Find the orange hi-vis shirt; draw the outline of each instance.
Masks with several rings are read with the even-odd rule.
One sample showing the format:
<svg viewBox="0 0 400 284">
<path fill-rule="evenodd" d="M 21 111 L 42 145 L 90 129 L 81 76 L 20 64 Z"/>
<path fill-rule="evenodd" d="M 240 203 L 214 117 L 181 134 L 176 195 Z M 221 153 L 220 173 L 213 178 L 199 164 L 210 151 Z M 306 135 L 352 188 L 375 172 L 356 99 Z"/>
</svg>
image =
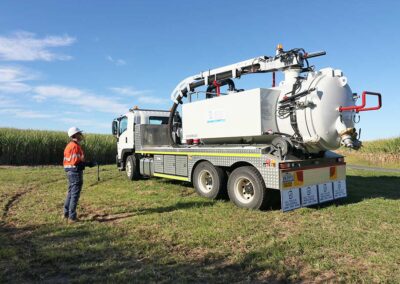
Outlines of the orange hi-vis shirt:
<svg viewBox="0 0 400 284">
<path fill-rule="evenodd" d="M 84 161 L 84 155 L 83 151 L 81 147 L 77 142 L 73 141 L 72 141 L 67 144 L 67 145 L 64 151 L 64 159 L 63 164 L 65 169 L 74 168 L 76 168 L 80 163 Z"/>
</svg>

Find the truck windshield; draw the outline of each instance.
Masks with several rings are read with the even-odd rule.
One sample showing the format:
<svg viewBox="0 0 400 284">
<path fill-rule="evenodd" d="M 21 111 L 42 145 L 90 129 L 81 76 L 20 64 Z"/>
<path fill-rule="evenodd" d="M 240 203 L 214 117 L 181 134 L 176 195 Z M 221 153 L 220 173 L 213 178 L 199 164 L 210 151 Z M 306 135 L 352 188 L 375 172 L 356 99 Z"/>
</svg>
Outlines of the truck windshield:
<svg viewBox="0 0 400 284">
<path fill-rule="evenodd" d="M 154 116 L 150 116 L 149 119 L 149 124 L 156 125 L 168 124 L 168 121 L 169 117 L 162 117 Z"/>
<path fill-rule="evenodd" d="M 128 122 L 128 118 L 126 117 L 124 117 L 120 119 L 119 130 L 119 134 L 122 134 L 125 130 L 126 132 Z"/>
</svg>

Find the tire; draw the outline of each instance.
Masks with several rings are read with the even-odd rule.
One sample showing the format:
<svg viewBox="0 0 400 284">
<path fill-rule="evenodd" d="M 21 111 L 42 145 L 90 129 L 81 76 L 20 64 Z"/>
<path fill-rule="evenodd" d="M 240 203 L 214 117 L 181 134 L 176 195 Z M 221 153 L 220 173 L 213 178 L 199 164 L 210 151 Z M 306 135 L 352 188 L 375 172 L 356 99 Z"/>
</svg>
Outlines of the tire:
<svg viewBox="0 0 400 284">
<path fill-rule="evenodd" d="M 193 176 L 193 183 L 196 190 L 199 195 L 210 199 L 214 199 L 221 198 L 226 196 L 226 175 L 223 169 L 216 167 L 209 162 L 203 161 L 197 165 L 194 171 Z"/>
<path fill-rule="evenodd" d="M 263 179 L 261 175 L 257 169 L 251 166 L 243 166 L 234 170 L 229 177 L 228 184 L 228 194 L 231 201 L 240 208 L 254 209 L 256 210 L 266 208 L 269 197 L 268 199 L 268 193 Z"/>
<path fill-rule="evenodd" d="M 136 155 L 129 155 L 126 160 L 125 169 L 126 174 L 129 180 L 138 180 L 140 177 L 139 167 L 138 162 L 135 156 Z"/>
</svg>

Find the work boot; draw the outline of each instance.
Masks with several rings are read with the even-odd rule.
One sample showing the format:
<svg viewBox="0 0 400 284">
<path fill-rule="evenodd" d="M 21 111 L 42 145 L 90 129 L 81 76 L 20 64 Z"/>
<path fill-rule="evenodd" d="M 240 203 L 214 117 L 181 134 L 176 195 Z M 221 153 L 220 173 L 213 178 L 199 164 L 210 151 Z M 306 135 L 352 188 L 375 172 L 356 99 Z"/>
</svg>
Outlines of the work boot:
<svg viewBox="0 0 400 284">
<path fill-rule="evenodd" d="M 79 222 L 78 218 L 74 218 L 76 219 L 68 219 L 68 224 L 74 224 L 78 222 Z"/>
<path fill-rule="evenodd" d="M 67 220 L 68 222 L 68 217 L 69 219 L 68 215 L 63 214 L 61 217 L 62 220 L 66 222 Z"/>
</svg>

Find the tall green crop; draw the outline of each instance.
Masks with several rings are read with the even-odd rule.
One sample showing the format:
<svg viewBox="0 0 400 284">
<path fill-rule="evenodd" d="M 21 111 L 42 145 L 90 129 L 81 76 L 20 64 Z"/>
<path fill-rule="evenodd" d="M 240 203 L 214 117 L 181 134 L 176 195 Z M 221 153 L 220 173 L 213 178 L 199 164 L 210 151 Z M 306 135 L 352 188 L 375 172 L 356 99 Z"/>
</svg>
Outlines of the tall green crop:
<svg viewBox="0 0 400 284">
<path fill-rule="evenodd" d="M 379 153 L 396 154 L 400 154 L 400 137 L 395 137 L 397 138 L 383 139 L 372 141 L 368 141 L 364 143 L 363 144 L 362 152 L 369 153 Z"/>
<path fill-rule="evenodd" d="M 37 165 L 62 164 L 63 158 L 63 152 L 66 145 L 70 140 L 65 132 L 34 130 L 24 130 L 9 128 L 0 128 L 0 165 Z M 116 147 L 116 142 L 113 136 L 100 134 L 85 134 L 86 138 L 82 146 L 86 154 L 87 160 L 96 161 L 102 164 L 115 163 Z"/>
</svg>

